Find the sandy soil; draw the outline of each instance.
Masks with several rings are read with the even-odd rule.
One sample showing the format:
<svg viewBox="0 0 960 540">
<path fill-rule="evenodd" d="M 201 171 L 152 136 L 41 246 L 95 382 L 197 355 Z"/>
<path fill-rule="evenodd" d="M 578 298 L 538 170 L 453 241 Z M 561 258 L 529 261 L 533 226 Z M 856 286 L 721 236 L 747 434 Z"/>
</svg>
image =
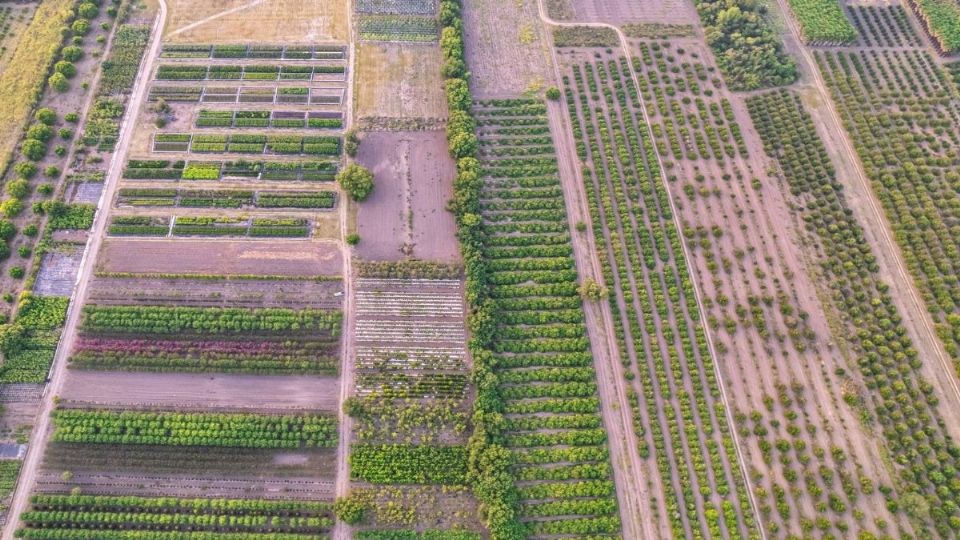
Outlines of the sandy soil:
<svg viewBox="0 0 960 540">
<path fill-rule="evenodd" d="M 617 25 L 644 22 L 672 24 L 688 24 L 697 22 L 696 14 L 692 2 L 686 2 L 682 0 L 578 0 L 573 3 L 573 8 L 577 21 L 604 22 Z"/>
<path fill-rule="evenodd" d="M 453 262 L 460 260 L 453 217 L 445 208 L 448 200 L 452 197 L 452 180 L 455 175 L 455 164 L 446 151 L 445 134 L 440 131 L 419 132 L 373 132 L 365 134 L 357 159 L 362 164 L 374 172 L 376 187 L 372 196 L 359 205 L 358 229 L 361 240 L 356 250 L 361 257 L 371 260 L 397 260 L 407 255 L 419 259 Z"/>
<path fill-rule="evenodd" d="M 78 404 L 131 409 L 142 408 L 241 410 L 336 410 L 339 383 L 336 377 L 236 375 L 210 374 L 167 374 L 124 372 L 70 371 L 60 396 L 64 404 Z"/>
<path fill-rule="evenodd" d="M 470 81 L 474 96 L 478 99 L 487 99 L 499 97 L 514 97 L 522 92 L 539 89 L 550 84 L 553 76 L 548 59 L 549 51 L 543 28 L 537 16 L 537 3 L 533 0 L 519 0 L 511 3 L 493 0 L 477 0 L 465 3 L 463 7 L 467 60 L 472 76 Z"/>
<path fill-rule="evenodd" d="M 344 0 L 209 0 L 199 3 L 194 0 L 168 0 L 170 15 L 165 30 L 165 39 L 175 42 L 228 43 L 258 42 L 263 43 L 314 43 L 330 41 L 345 41 L 350 38 L 346 12 L 350 3 Z M 204 20 L 208 20 L 185 31 L 178 31 L 185 27 Z M 227 10 L 237 10 L 222 16 L 216 15 Z M 237 9 L 248 4 L 247 9 Z"/>
<path fill-rule="evenodd" d="M 446 119 L 448 111 L 440 70 L 441 56 L 438 44 L 362 43 L 357 45 L 356 99 L 356 116 L 361 120 L 371 117 L 402 118 L 408 119 L 419 118 Z"/>
<path fill-rule="evenodd" d="M 341 252 L 333 245 L 325 242 L 311 241 L 228 240 L 164 239 L 157 240 L 110 238 L 105 240 L 97 265 L 97 270 L 107 272 L 208 274 L 224 275 L 237 274 L 254 274 L 295 276 L 340 275 L 342 271 Z"/>
</svg>

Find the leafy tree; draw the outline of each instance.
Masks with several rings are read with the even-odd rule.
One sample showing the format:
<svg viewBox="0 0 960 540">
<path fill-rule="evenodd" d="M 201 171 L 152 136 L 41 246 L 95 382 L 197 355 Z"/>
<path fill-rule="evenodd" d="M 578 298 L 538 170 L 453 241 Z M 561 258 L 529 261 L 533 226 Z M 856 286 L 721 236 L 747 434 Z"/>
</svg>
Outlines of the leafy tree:
<svg viewBox="0 0 960 540">
<path fill-rule="evenodd" d="M 584 300 L 593 301 L 598 301 L 607 297 L 608 293 L 608 289 L 591 278 L 586 278 L 578 288 L 578 292 Z"/>
<path fill-rule="evenodd" d="M 37 110 L 34 116 L 35 120 L 48 126 L 53 125 L 56 121 L 57 117 L 56 113 L 52 108 L 44 107 Z"/>
<path fill-rule="evenodd" d="M 545 94 L 547 98 L 553 101 L 557 101 L 560 99 L 561 95 L 559 88 L 555 87 L 551 87 L 547 89 Z"/>
<path fill-rule="evenodd" d="M 62 48 L 61 55 L 63 59 L 71 62 L 75 62 L 81 59 L 84 55 L 84 51 L 81 47 L 72 45 Z"/>
<path fill-rule="evenodd" d="M 0 203 L 0 213 L 9 218 L 17 217 L 23 210 L 23 205 L 21 201 L 15 198 L 11 198 Z"/>
<path fill-rule="evenodd" d="M 66 92 L 69 88 L 69 83 L 67 78 L 61 73 L 57 72 L 50 76 L 48 80 L 48 83 L 50 87 L 59 92 Z"/>
<path fill-rule="evenodd" d="M 54 135 L 53 129 L 47 125 L 42 123 L 38 123 L 31 126 L 27 131 L 25 137 L 29 139 L 35 139 L 44 142 L 48 142 Z"/>
<path fill-rule="evenodd" d="M 361 501 L 353 497 L 337 499 L 334 504 L 334 513 L 338 519 L 349 525 L 354 525 L 360 523 L 364 517 L 365 506 Z"/>
<path fill-rule="evenodd" d="M 87 19 L 91 19 L 95 18 L 99 14 L 99 10 L 98 6 L 94 3 L 90 2 L 84 2 L 77 8 L 77 12 L 79 16 Z"/>
<path fill-rule="evenodd" d="M 54 69 L 55 71 L 64 75 L 65 77 L 70 78 L 74 77 L 77 73 L 77 69 L 75 65 L 71 62 L 66 60 L 60 60 L 55 64 Z"/>
<path fill-rule="evenodd" d="M 352 163 L 343 169 L 337 174 L 336 179 L 339 184 L 348 194 L 355 201 L 363 201 L 371 194 L 374 188 L 374 176 L 368 169 L 356 163 Z"/>
<path fill-rule="evenodd" d="M 16 179 L 7 183 L 6 190 L 7 194 L 18 199 L 23 199 L 29 194 L 30 190 L 29 183 L 23 179 Z"/>
<path fill-rule="evenodd" d="M 345 134 L 344 141 L 344 150 L 347 155 L 351 157 L 355 157 L 359 149 L 360 139 L 355 130 L 351 129 Z"/>
<path fill-rule="evenodd" d="M 86 35 L 90 30 L 90 22 L 85 19 L 78 19 L 72 23 L 71 28 L 72 32 L 77 35 Z"/>
<path fill-rule="evenodd" d="M 32 161 L 39 161 L 46 155 L 47 147 L 42 141 L 34 139 L 25 139 L 21 148 L 23 155 Z"/>
<path fill-rule="evenodd" d="M 446 96 L 448 101 L 448 105 L 451 110 L 461 110 L 465 111 L 469 109 L 472 101 L 472 97 L 466 80 L 459 78 L 446 79 Z"/>
<path fill-rule="evenodd" d="M 8 219 L 2 218 L 0 221 L 0 239 L 5 240 L 9 240 L 15 236 L 16 232 L 16 228 L 12 221 Z"/>
<path fill-rule="evenodd" d="M 14 168 L 16 175 L 20 178 L 29 179 L 36 175 L 38 171 L 37 167 L 34 163 L 27 161 L 19 162 Z"/>
<path fill-rule="evenodd" d="M 355 233 L 351 233 L 346 236 L 346 241 L 348 245 L 354 246 L 358 244 L 360 240 L 360 238 L 359 234 Z"/>
</svg>

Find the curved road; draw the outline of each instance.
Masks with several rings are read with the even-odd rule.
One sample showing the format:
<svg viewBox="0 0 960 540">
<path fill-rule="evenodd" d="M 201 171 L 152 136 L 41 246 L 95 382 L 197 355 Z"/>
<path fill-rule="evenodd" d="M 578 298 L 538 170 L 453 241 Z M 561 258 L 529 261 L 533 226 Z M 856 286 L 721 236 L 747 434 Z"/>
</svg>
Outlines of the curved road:
<svg viewBox="0 0 960 540">
<path fill-rule="evenodd" d="M 766 540 L 766 535 L 759 517 L 758 507 L 747 471 L 748 471 L 740 446 L 740 441 L 730 411 L 730 404 L 723 378 L 718 366 L 714 363 L 715 375 L 721 395 L 721 400 L 724 405 L 726 418 L 731 436 L 734 440 L 737 459 L 753 512 L 753 517 L 759 531 L 761 540 Z M 628 65 L 632 82 L 636 88 L 640 88 L 627 38 L 620 28 L 611 24 L 596 22 L 562 22 L 551 19 L 546 13 L 543 0 L 538 0 L 539 17 L 544 24 L 559 27 L 587 27 L 611 29 L 616 33 Z M 696 280 L 692 280 L 701 322 L 707 320 L 706 314 L 703 307 L 702 292 Z M 645 102 L 640 99 L 640 109 L 647 128 L 647 136 L 654 140 Z M 675 202 L 672 196 L 668 197 L 676 228 L 681 231 L 680 215 L 675 206 Z M 715 347 L 709 332 L 704 332 L 711 355 L 717 359 Z M 685 258 L 690 259 L 690 251 L 682 234 L 678 236 Z M 665 170 L 659 151 L 654 148 L 654 153 L 661 171 Z"/>
<path fill-rule="evenodd" d="M 159 0 L 159 13 L 151 32 L 150 42 L 140 67 L 119 133 L 119 143 L 112 157 L 104 182 L 104 191 L 100 199 L 88 243 L 81 262 L 66 320 L 53 361 L 50 381 L 46 387 L 27 451 L 22 464 L 19 479 L 7 515 L 7 522 L 0 537 L 4 540 L 13 540 L 20 514 L 26 509 L 42 459 L 43 453 L 52 432 L 51 413 L 54 408 L 54 398 L 61 390 L 66 373 L 67 358 L 73 347 L 75 336 L 87 290 L 107 224 L 107 209 L 113 199 L 122 170 L 123 158 L 126 154 L 132 139 L 131 135 L 141 108 L 154 62 L 158 56 L 161 43 L 161 33 L 167 17 L 167 8 L 165 0 Z"/>
</svg>

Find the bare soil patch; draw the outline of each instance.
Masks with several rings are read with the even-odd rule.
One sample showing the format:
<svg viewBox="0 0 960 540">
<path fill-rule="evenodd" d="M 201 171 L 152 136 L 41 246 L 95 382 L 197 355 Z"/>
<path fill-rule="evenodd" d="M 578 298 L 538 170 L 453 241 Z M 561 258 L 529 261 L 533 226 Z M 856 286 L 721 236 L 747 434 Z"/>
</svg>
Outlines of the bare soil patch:
<svg viewBox="0 0 960 540">
<path fill-rule="evenodd" d="M 627 23 L 650 22 L 674 24 L 688 24 L 692 21 L 698 21 L 692 3 L 679 0 L 573 0 L 573 8 L 577 21 L 604 22 L 617 25 Z"/>
<path fill-rule="evenodd" d="M 45 493 L 68 493 L 75 488 L 88 495 L 138 496 L 229 498 L 288 499 L 322 500 L 331 499 L 333 495 L 333 481 L 327 480 L 285 478 L 277 480 L 251 480 L 247 479 L 177 475 L 153 475 L 88 472 L 72 472 L 72 478 L 67 482 L 62 481 L 55 471 L 40 473 L 37 479 L 37 491 Z"/>
<path fill-rule="evenodd" d="M 548 49 L 543 27 L 539 20 L 536 0 L 519 0 L 515 2 L 504 2 L 492 0 L 477 0 L 464 3 L 463 10 L 467 59 L 472 74 L 471 85 L 475 99 L 487 99 L 501 97 L 514 97 L 518 94 L 530 90 L 538 90 L 552 80 L 552 74 L 549 69 Z"/>
<path fill-rule="evenodd" d="M 322 281 L 310 280 L 211 280 L 142 278 L 98 277 L 90 286 L 87 302 L 99 304 L 128 304 L 132 301 L 138 304 L 168 305 L 169 304 L 218 307 L 270 307 L 339 309 L 342 303 L 342 296 L 334 296 L 344 290 L 341 280 Z"/>
<path fill-rule="evenodd" d="M 459 256 L 453 216 L 446 210 L 447 201 L 452 197 L 452 181 L 455 175 L 455 164 L 447 152 L 444 132 L 438 131 L 418 132 L 374 132 L 365 134 L 357 160 L 374 172 L 376 185 L 372 196 L 359 205 L 358 230 L 361 240 L 356 250 L 360 257 L 370 260 L 399 260 L 407 255 L 418 259 L 457 263 Z"/>
<path fill-rule="evenodd" d="M 198 374 L 71 371 L 60 394 L 64 404 L 130 409 L 140 408 L 190 410 L 208 409 L 225 410 L 275 410 L 279 409 L 332 411 L 336 409 L 340 382 L 334 377 Z"/>
<path fill-rule="evenodd" d="M 249 274 L 295 276 L 339 275 L 343 272 L 340 250 L 332 243 L 313 241 L 295 241 L 244 240 L 238 241 L 160 239 L 156 240 L 111 238 L 105 239 L 96 270 L 106 272 L 211 274 L 217 275 Z"/>
<path fill-rule="evenodd" d="M 410 119 L 423 119 L 425 124 L 433 124 L 446 118 L 448 111 L 439 65 L 442 61 L 439 46 L 435 44 L 364 43 L 357 45 L 356 111 L 361 123 L 383 125 L 391 119 L 406 119 L 411 126 Z"/>
<path fill-rule="evenodd" d="M 211 0 L 199 3 L 193 0 L 169 0 L 168 5 L 169 15 L 165 31 L 167 40 L 174 42 L 220 43 L 262 42 L 267 43 L 312 43 L 328 41 L 345 41 L 349 39 L 349 29 L 347 23 L 347 12 L 350 3 L 345 0 L 261 0 Z M 234 9 L 246 5 L 251 6 L 219 17 L 218 13 Z M 181 32 L 176 32 L 186 26 L 208 19 L 208 21 Z"/>
</svg>

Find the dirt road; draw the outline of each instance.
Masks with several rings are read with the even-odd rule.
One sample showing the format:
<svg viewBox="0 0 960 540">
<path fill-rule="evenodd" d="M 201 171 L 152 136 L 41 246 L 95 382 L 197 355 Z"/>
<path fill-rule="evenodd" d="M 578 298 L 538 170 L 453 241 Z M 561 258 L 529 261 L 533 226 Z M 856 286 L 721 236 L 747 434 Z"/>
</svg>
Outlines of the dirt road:
<svg viewBox="0 0 960 540">
<path fill-rule="evenodd" d="M 148 78 L 143 74 L 151 73 L 154 61 L 158 57 L 161 44 L 161 32 L 167 16 L 167 6 L 165 0 L 159 0 L 159 12 L 151 32 L 150 42 L 140 67 L 123 122 L 120 128 L 117 148 L 111 160 L 104 183 L 104 192 L 100 199 L 89 241 L 83 257 L 60 341 L 52 365 L 52 370 L 25 458 L 21 467 L 20 478 L 11 501 L 6 525 L 1 536 L 2 540 L 13 540 L 20 515 L 26 508 L 51 431 L 50 414 L 54 407 L 54 397 L 58 395 L 63 385 L 67 370 L 67 358 L 72 348 L 90 280 L 93 274 L 97 254 L 105 234 L 109 204 L 113 199 L 123 167 L 123 159 L 126 155 L 148 85 Z"/>
<path fill-rule="evenodd" d="M 343 282 L 344 300 L 342 309 L 344 314 L 342 333 L 339 404 L 337 411 L 339 428 L 336 471 L 334 491 L 336 497 L 345 497 L 349 492 L 349 448 L 352 431 L 352 419 L 344 413 L 343 403 L 350 395 L 354 385 L 353 336 L 355 323 L 354 290 L 352 267 L 352 248 L 345 240 L 349 233 L 350 205 L 355 204 L 343 197 L 338 207 L 340 224 L 340 246 L 343 264 Z M 348 75 L 345 96 L 346 102 L 344 124 L 345 132 L 352 129 L 355 115 L 353 99 L 356 74 L 356 39 L 351 8 L 347 12 L 350 35 L 348 50 Z M 338 519 L 331 536 L 335 540 L 348 540 L 352 538 L 351 527 Z"/>
<path fill-rule="evenodd" d="M 626 57 L 631 79 L 636 88 L 640 88 L 636 72 L 633 66 L 633 60 L 627 39 L 619 27 L 605 23 L 585 22 L 561 22 L 552 20 L 547 14 L 542 0 L 538 0 L 538 10 L 541 21 L 547 25 L 566 27 L 573 27 L 582 26 L 611 29 L 617 34 L 623 53 Z M 749 496 L 755 519 L 759 515 L 757 511 L 758 507 L 750 484 L 750 480 L 746 473 L 747 469 L 736 430 L 732 428 L 733 424 L 726 388 L 721 374 L 717 370 L 716 379 L 719 387 L 726 416 L 725 420 L 731 428 L 730 433 L 734 439 L 738 465 L 740 471 L 748 485 L 747 492 Z M 629 414 L 630 406 L 626 399 L 622 383 L 618 377 L 614 389 L 600 385 L 601 396 L 605 401 L 616 398 L 609 393 L 614 392 L 620 395 L 621 402 L 619 406 L 621 417 L 625 414 Z M 702 292 L 695 280 L 693 286 L 700 316 L 700 320 L 706 320 L 706 314 L 703 309 Z M 683 229 L 672 195 L 669 199 L 674 222 L 678 230 Z M 654 140 L 653 134 L 650 130 L 650 123 L 645 104 L 641 101 L 640 110 L 648 130 L 647 136 Z M 566 155 L 566 160 L 574 159 L 575 154 L 568 145 L 558 144 L 558 152 Z M 642 529 L 647 533 L 644 537 L 652 538 L 658 536 L 648 531 L 654 525 L 647 520 L 643 520 Z M 690 260 L 690 252 L 683 235 L 678 236 L 686 259 Z M 709 332 L 705 332 L 706 338 L 712 357 L 717 357 L 714 344 L 710 337 Z M 666 170 L 659 152 L 654 151 L 660 171 Z M 623 526 L 626 537 L 630 537 L 626 533 L 631 526 L 638 527 L 625 521 Z M 636 520 L 647 511 L 640 514 L 634 514 L 626 517 Z M 596 273 L 597 264 L 595 255 L 592 261 L 592 267 Z M 634 474 L 640 470 L 639 466 L 632 463 Z M 760 538 L 766 538 L 764 530 L 760 527 Z M 614 462 L 615 468 L 623 467 L 622 463 Z M 607 320 L 605 324 L 610 329 L 612 323 Z M 617 440 L 616 434 L 611 434 L 611 440 Z M 610 318 L 609 313 L 605 313 L 605 320 Z M 553 56 L 555 65 L 557 60 L 554 51 Z M 633 437 L 632 430 L 628 430 L 628 434 Z M 612 456 L 615 449 L 611 448 Z M 607 411 L 605 409 L 604 414 L 606 418 Z M 621 498 L 621 504 L 625 503 Z"/>
</svg>

